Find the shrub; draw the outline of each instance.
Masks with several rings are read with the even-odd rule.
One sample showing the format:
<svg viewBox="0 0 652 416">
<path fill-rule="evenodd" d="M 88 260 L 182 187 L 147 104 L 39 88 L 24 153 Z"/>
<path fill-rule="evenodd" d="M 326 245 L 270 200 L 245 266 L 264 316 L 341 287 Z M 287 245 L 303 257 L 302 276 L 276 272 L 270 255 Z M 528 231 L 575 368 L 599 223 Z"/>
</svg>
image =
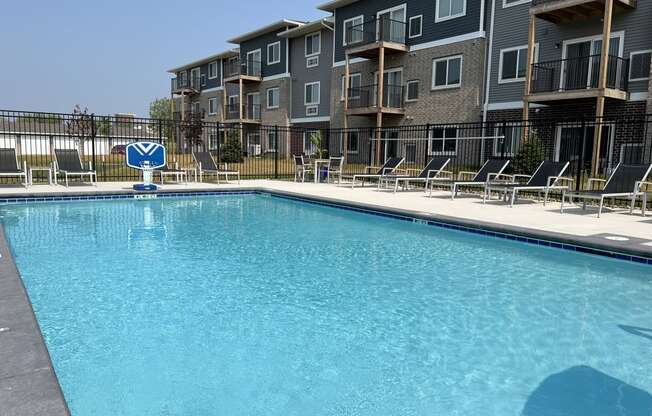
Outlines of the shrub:
<svg viewBox="0 0 652 416">
<path fill-rule="evenodd" d="M 536 133 L 533 129 L 530 134 L 529 140 L 522 145 L 517 155 L 513 159 L 512 166 L 514 173 L 533 174 L 538 167 L 545 158 L 545 154 L 540 141 L 539 141 Z"/>
<path fill-rule="evenodd" d="M 236 137 L 230 135 L 227 139 L 225 143 L 220 150 L 220 161 L 223 163 L 243 163 L 243 150 L 239 139 Z"/>
</svg>

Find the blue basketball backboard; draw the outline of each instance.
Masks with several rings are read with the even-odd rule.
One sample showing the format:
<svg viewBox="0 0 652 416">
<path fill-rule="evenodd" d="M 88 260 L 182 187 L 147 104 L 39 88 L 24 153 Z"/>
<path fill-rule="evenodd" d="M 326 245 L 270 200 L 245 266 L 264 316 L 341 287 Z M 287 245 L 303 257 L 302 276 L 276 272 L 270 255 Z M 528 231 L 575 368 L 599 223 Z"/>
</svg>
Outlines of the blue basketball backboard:
<svg viewBox="0 0 652 416">
<path fill-rule="evenodd" d="M 164 146 L 160 144 L 152 142 L 135 142 L 126 146 L 126 162 L 127 166 L 137 169 L 142 169 L 144 165 L 148 162 L 150 168 L 159 168 L 166 165 L 166 150 Z"/>
</svg>

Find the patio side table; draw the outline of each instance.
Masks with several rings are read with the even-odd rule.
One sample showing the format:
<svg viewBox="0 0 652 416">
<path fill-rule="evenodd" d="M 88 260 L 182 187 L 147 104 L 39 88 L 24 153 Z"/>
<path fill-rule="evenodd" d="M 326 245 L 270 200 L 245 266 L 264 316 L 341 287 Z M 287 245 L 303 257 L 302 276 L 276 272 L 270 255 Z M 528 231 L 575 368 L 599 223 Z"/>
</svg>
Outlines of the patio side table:
<svg viewBox="0 0 652 416">
<path fill-rule="evenodd" d="M 51 185 L 53 184 L 53 180 L 52 171 L 51 167 L 39 166 L 33 166 L 29 168 L 29 182 L 30 186 L 33 185 L 33 173 L 36 171 L 42 171 L 47 172 L 48 176 L 48 184 Z"/>
</svg>

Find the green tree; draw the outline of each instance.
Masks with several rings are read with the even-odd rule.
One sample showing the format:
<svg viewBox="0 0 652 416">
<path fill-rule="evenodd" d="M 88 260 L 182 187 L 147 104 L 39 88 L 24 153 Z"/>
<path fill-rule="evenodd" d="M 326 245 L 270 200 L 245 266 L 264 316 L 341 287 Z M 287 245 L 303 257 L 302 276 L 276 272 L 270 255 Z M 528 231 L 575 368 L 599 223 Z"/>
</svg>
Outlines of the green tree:
<svg viewBox="0 0 652 416">
<path fill-rule="evenodd" d="M 512 166 L 515 173 L 529 174 L 533 174 L 537 168 L 545 158 L 545 153 L 542 145 L 538 138 L 537 130 L 531 130 L 529 140 L 522 145 L 518 153 L 513 160 Z"/>
<path fill-rule="evenodd" d="M 163 136 L 169 151 L 173 153 L 176 148 L 176 143 L 175 124 L 173 120 L 172 105 L 172 99 L 168 98 L 158 98 L 150 103 L 149 114 L 151 119 L 161 120 L 160 126 L 163 132 L 159 132 L 159 121 L 152 121 L 152 127 L 155 134 L 158 135 L 159 133 Z"/>
<path fill-rule="evenodd" d="M 220 161 L 223 163 L 243 163 L 243 150 L 237 132 L 234 130 L 230 130 L 227 134 L 226 140 L 224 145 L 220 149 Z"/>
<path fill-rule="evenodd" d="M 110 117 L 102 116 L 104 117 L 99 117 L 96 122 L 96 130 L 98 135 L 103 136 L 110 136 L 112 128 L 111 119 Z"/>
</svg>

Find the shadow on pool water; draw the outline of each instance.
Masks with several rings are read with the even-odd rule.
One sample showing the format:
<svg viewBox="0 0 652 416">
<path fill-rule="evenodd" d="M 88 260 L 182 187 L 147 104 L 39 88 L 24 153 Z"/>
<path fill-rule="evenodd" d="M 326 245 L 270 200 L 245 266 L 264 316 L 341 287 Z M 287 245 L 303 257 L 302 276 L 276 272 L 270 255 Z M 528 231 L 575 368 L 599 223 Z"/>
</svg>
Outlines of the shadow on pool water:
<svg viewBox="0 0 652 416">
<path fill-rule="evenodd" d="M 652 340 L 652 329 L 648 328 L 639 327 L 624 325 L 619 325 L 620 328 L 625 331 L 631 334 L 639 336 L 647 339 Z"/>
<path fill-rule="evenodd" d="M 529 397 L 523 409 L 522 416 L 652 416 L 652 396 L 647 392 L 608 375 L 588 366 L 575 366 L 546 378 Z"/>
</svg>

